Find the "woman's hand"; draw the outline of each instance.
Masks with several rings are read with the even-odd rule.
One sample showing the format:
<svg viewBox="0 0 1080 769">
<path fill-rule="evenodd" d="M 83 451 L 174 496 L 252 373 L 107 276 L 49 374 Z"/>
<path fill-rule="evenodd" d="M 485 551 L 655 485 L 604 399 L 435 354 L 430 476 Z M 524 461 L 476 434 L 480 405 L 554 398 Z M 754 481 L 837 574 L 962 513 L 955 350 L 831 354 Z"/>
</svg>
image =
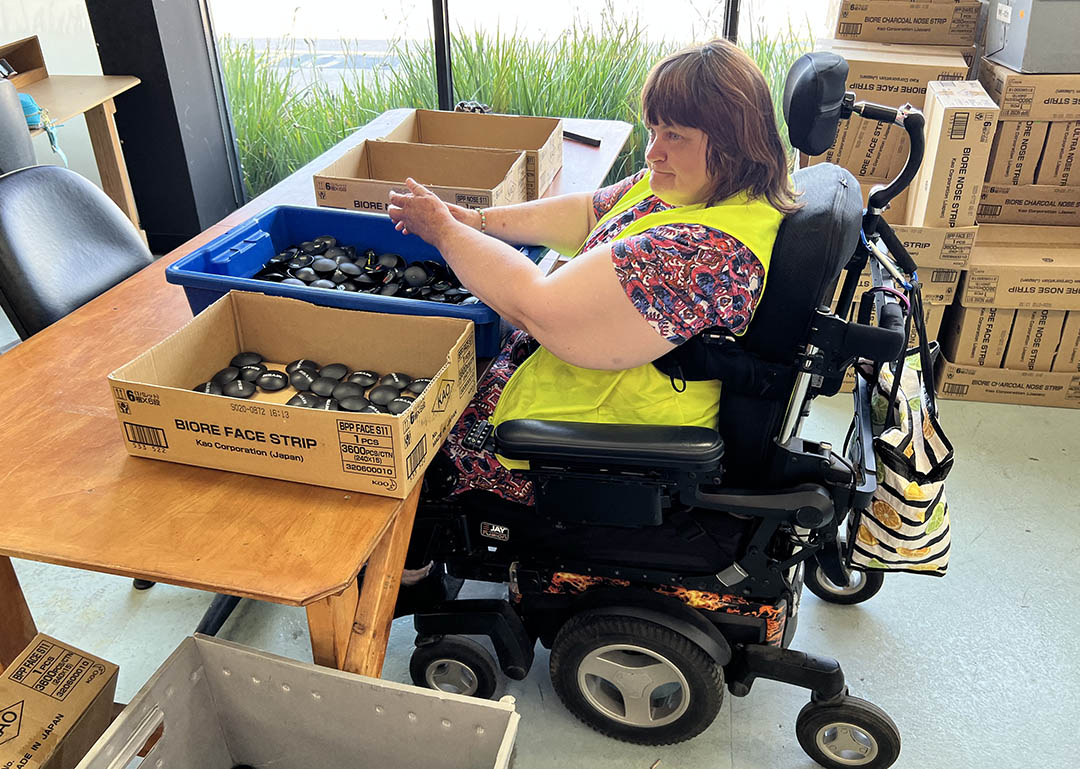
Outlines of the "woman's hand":
<svg viewBox="0 0 1080 769">
<path fill-rule="evenodd" d="M 390 206 L 388 212 L 397 230 L 405 234 L 415 234 L 436 247 L 444 234 L 457 223 L 467 219 L 468 210 L 447 204 L 422 185 L 408 177 L 405 182 L 410 192 L 404 194 L 392 191 L 389 195 Z"/>
</svg>

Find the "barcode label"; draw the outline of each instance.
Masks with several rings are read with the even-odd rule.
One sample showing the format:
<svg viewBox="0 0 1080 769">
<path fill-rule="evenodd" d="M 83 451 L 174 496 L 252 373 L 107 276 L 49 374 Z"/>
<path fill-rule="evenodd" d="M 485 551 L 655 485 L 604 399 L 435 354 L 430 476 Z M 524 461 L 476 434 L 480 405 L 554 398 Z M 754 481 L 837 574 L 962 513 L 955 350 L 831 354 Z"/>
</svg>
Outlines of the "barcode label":
<svg viewBox="0 0 1080 769">
<path fill-rule="evenodd" d="M 959 112 L 954 115 L 950 127 L 949 136 L 950 140 L 965 140 L 966 134 L 970 113 L 966 112 Z"/>
<path fill-rule="evenodd" d="M 959 276 L 959 271 L 950 269 L 938 269 L 931 272 L 931 283 L 950 283 L 956 281 Z"/>
<path fill-rule="evenodd" d="M 965 74 L 961 73 L 941 73 L 935 80 L 942 81 L 957 81 L 965 79 Z"/>
<path fill-rule="evenodd" d="M 426 457 L 427 450 L 426 443 L 426 435 L 420 437 L 420 439 L 416 446 L 409 454 L 406 459 L 406 472 L 407 478 L 411 478 L 416 471 L 423 463 Z"/>
<path fill-rule="evenodd" d="M 133 444 L 167 449 L 168 446 L 164 430 L 156 427 L 139 425 L 124 422 L 125 433 L 127 440 Z"/>
<path fill-rule="evenodd" d="M 944 394 L 951 395 L 957 395 L 961 396 L 966 395 L 969 389 L 969 385 L 964 385 L 945 383 L 942 388 Z"/>
<path fill-rule="evenodd" d="M 861 33 L 862 27 L 862 23 L 839 23 L 838 33 L 841 35 L 857 35 Z"/>
<path fill-rule="evenodd" d="M 977 217 L 985 216 L 988 217 L 999 217 L 1002 212 L 1002 205 L 980 204 L 977 209 Z"/>
</svg>

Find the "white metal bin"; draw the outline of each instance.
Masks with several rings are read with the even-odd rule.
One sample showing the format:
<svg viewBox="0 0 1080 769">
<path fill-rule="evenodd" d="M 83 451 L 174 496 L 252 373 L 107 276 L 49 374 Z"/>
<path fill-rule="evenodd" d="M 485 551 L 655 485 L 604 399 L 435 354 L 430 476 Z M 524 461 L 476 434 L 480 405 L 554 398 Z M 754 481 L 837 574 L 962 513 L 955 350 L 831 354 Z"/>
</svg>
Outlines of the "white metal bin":
<svg viewBox="0 0 1080 769">
<path fill-rule="evenodd" d="M 279 769 L 505 769 L 509 763 L 519 719 L 511 697 L 492 702 L 365 677 L 291 660 L 209 637 L 197 636 L 185 639 L 90 750 L 76 769 L 227 769 L 242 764 Z M 152 750 L 140 762 L 136 755 L 161 724 L 165 730 Z"/>
</svg>

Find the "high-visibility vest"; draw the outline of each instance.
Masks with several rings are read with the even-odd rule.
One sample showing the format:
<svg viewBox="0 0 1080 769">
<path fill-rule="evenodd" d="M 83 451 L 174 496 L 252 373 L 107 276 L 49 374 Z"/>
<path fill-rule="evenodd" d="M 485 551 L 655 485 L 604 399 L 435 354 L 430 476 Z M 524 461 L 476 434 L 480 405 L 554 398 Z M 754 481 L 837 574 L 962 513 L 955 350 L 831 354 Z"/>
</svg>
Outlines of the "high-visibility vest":
<svg viewBox="0 0 1080 769">
<path fill-rule="evenodd" d="M 622 424 L 692 425 L 716 428 L 721 383 L 717 381 L 688 381 L 680 392 L 674 388 L 670 378 L 650 363 L 624 370 L 597 370 L 583 368 L 564 362 L 541 346 L 517 368 L 504 388 L 491 419 L 494 424 L 521 418 L 557 421 Z M 666 224 L 700 224 L 723 232 L 741 241 L 761 263 L 767 275 L 770 256 L 783 215 L 763 199 L 752 199 L 745 193 L 739 193 L 711 206 L 696 204 L 645 215 L 631 222 L 610 239 L 626 238 Z M 625 193 L 597 223 L 597 228 L 651 196 L 648 173 Z M 527 463 L 498 457 L 501 464 L 511 469 L 527 467 Z"/>
</svg>

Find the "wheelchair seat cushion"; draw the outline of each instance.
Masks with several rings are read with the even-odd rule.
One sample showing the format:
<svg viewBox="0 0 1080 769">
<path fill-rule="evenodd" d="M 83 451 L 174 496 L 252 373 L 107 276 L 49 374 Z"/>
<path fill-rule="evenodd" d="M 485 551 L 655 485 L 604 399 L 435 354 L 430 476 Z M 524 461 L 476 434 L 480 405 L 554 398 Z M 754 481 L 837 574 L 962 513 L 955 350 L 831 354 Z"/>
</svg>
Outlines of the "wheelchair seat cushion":
<svg viewBox="0 0 1080 769">
<path fill-rule="evenodd" d="M 724 442 L 716 431 L 702 427 L 579 423 L 518 419 L 500 423 L 495 432 L 497 453 L 510 459 L 644 466 L 687 469 L 687 470 L 715 468 L 723 453 Z"/>
</svg>

